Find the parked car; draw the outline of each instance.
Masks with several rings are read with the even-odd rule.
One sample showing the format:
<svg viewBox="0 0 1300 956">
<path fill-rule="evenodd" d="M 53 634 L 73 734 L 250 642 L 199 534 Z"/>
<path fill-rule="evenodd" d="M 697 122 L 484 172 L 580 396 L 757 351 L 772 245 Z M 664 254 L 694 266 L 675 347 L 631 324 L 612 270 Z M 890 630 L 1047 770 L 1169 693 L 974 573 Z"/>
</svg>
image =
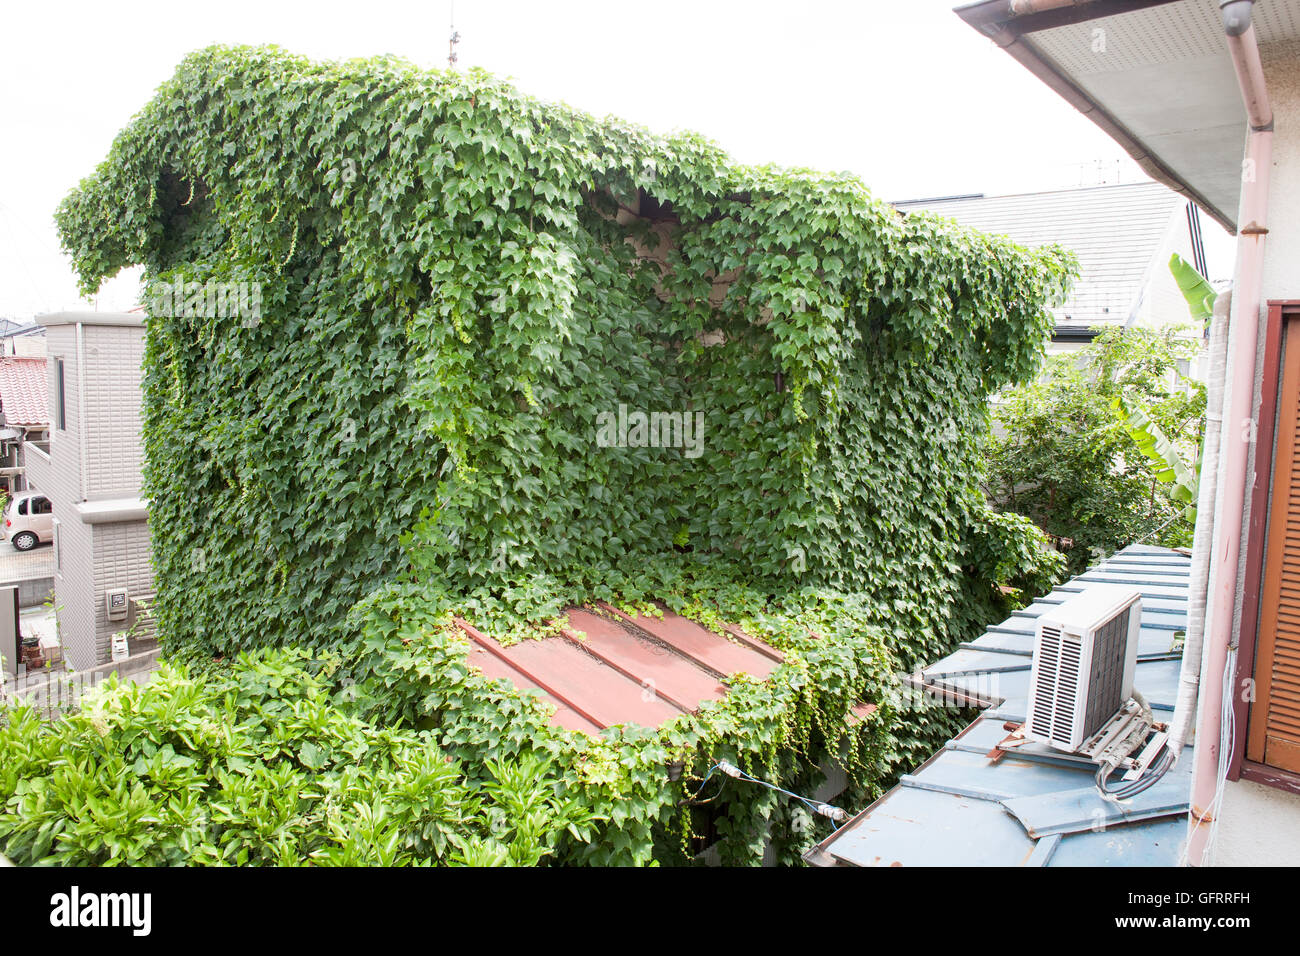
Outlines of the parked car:
<svg viewBox="0 0 1300 956">
<path fill-rule="evenodd" d="M 29 491 L 16 493 L 9 501 L 4 513 L 4 536 L 18 551 L 29 551 L 39 543 L 53 541 L 54 519 L 51 500 L 42 493 Z"/>
</svg>

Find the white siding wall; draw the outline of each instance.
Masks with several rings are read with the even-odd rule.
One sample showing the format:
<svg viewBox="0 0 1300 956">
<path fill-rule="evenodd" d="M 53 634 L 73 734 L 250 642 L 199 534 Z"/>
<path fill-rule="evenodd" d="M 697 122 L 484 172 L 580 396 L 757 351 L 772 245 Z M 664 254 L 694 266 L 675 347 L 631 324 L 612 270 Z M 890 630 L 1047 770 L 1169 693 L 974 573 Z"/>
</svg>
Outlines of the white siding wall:
<svg viewBox="0 0 1300 956">
<path fill-rule="evenodd" d="M 1187 304 L 1168 266 L 1172 254 L 1176 253 L 1190 264 L 1194 264 L 1191 237 L 1185 205 L 1171 216 L 1168 228 L 1151 262 L 1146 282 L 1142 292 L 1142 300 L 1137 312 L 1135 324 L 1150 327 L 1160 328 L 1182 324 L 1193 325 Z M 1202 227 L 1207 221 L 1202 217 Z"/>
<path fill-rule="evenodd" d="M 92 530 L 77 518 L 74 507 L 81 498 L 81 470 L 80 443 L 82 419 L 79 403 L 76 326 L 52 326 L 47 333 L 49 356 L 47 367 L 51 430 L 51 462 L 48 468 L 28 473 L 32 484 L 50 496 L 59 523 L 57 548 L 59 563 L 55 573 L 55 603 L 60 636 L 66 660 L 75 669 L 86 669 L 100 662 L 96 644 L 93 598 Z M 58 415 L 58 360 L 63 360 L 64 377 L 65 429 L 60 429 Z"/>
<path fill-rule="evenodd" d="M 136 496 L 140 493 L 143 456 L 141 436 L 141 389 L 143 350 L 143 329 L 112 326 L 85 326 L 84 331 L 86 386 L 86 453 L 89 462 L 87 500 Z"/>
<path fill-rule="evenodd" d="M 135 620 L 135 600 L 153 590 L 148 522 L 134 521 L 93 526 L 94 624 L 97 651 L 103 661 L 110 656 L 112 633 L 130 628 Z M 132 613 L 128 621 L 110 622 L 106 618 L 105 594 L 108 590 L 122 587 L 130 589 Z"/>
<path fill-rule="evenodd" d="M 55 597 L 60 635 L 67 661 L 75 669 L 87 669 L 109 659 L 112 633 L 128 628 L 132 621 L 108 623 L 103 603 L 106 590 L 127 586 L 133 598 L 153 592 L 147 521 L 92 525 L 82 522 L 76 507 L 79 502 L 139 496 L 143 458 L 141 435 L 141 368 L 144 328 L 138 327 L 83 325 L 80 364 L 77 349 L 77 325 L 51 325 L 47 332 L 51 433 L 51 462 L 36 461 L 29 469 L 30 481 L 51 498 L 59 523 Z M 65 430 L 57 427 L 57 359 L 64 359 Z M 82 431 L 88 466 L 83 478 Z M 80 387 L 82 370 L 85 376 L 84 390 Z"/>
</svg>

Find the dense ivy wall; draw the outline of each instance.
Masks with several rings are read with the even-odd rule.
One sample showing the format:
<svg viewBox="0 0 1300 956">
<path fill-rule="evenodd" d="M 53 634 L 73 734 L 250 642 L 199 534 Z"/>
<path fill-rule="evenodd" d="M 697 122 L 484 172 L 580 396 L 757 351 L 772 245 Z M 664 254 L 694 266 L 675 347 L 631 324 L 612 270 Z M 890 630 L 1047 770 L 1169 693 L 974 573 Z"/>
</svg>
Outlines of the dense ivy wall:
<svg viewBox="0 0 1300 956">
<path fill-rule="evenodd" d="M 1051 320 L 1043 305 L 1068 281 L 1069 258 L 1058 250 L 1030 251 L 923 216 L 900 218 L 850 177 L 738 166 L 695 135 L 665 137 L 537 101 L 484 74 L 425 72 L 388 59 L 321 65 L 273 49 L 213 48 L 191 55 L 117 139 L 107 160 L 67 198 L 57 215 L 62 238 L 88 291 L 127 264 L 144 263 L 154 294 L 180 283 L 251 283 L 261 295 L 258 316 L 233 318 L 154 308 L 147 327 L 146 439 L 161 628 L 172 647 L 222 653 L 261 644 L 338 642 L 348 608 L 383 581 L 418 579 L 422 592 L 478 610 L 480 620 L 536 618 L 590 594 L 634 599 L 673 586 L 684 562 L 731 570 L 772 592 L 817 585 L 867 593 L 888 627 L 915 640 L 899 652 L 906 663 L 939 647 L 991 592 L 1001 555 L 980 547 L 990 526 L 1041 570 L 1028 529 L 988 514 L 977 489 L 975 447 L 991 392 L 1034 371 Z M 596 416 L 628 411 L 701 413 L 700 449 L 602 446 Z"/>
<path fill-rule="evenodd" d="M 270 49 L 211 49 L 189 56 L 58 211 L 60 231 L 87 291 L 127 264 L 144 263 L 150 285 L 145 390 L 147 472 L 161 630 L 173 656 L 195 661 L 262 645 L 307 644 L 328 656 L 338 706 L 370 723 L 431 732 L 471 785 L 490 786 L 497 760 L 552 768 L 549 789 L 591 817 L 554 846 L 561 862 L 683 862 L 711 835 L 728 861 L 755 861 L 770 837 L 781 860 L 795 860 L 829 825 L 773 791 L 723 780 L 698 789 L 719 757 L 798 792 L 813 793 L 831 760 L 848 770 L 847 806 L 860 806 L 950 731 L 960 716 L 899 700 L 894 677 L 1004 611 L 1001 584 L 1042 585 L 1061 565 L 1026 518 L 990 513 L 979 491 L 978 443 L 991 393 L 1034 372 L 1052 319 L 1043 306 L 1066 285 L 1073 265 L 1061 250 L 1030 251 L 923 215 L 902 219 L 850 177 L 737 165 L 693 135 L 663 137 L 530 99 L 487 75 L 425 72 L 388 60 L 319 65 Z M 651 596 L 708 625 L 736 621 L 787 655 L 767 682 L 734 678 L 726 700 L 652 730 L 628 725 L 593 739 L 551 727 L 544 706 L 466 668 L 450 610 L 509 641 L 551 628 L 565 604 L 601 598 L 646 610 Z M 673 413 L 693 427 L 649 442 L 636 416 Z M 254 308 L 222 312 L 204 290 L 251 291 Z M 865 721 L 848 714 L 863 699 L 881 705 Z"/>
</svg>

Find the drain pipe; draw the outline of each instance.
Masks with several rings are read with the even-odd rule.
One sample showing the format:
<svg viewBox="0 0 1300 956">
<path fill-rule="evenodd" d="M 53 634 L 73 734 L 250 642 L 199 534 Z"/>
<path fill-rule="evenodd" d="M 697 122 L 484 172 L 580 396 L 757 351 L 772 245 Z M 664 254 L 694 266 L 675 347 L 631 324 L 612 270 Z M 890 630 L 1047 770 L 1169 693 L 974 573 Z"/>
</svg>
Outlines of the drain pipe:
<svg viewBox="0 0 1300 956">
<path fill-rule="evenodd" d="M 1240 206 L 1236 265 L 1231 308 L 1229 359 L 1225 381 L 1222 473 L 1215 516 L 1216 530 L 1210 568 L 1201 672 L 1201 686 L 1190 804 L 1187 858 L 1191 865 L 1203 865 L 1214 820 L 1223 714 L 1224 673 L 1233 637 L 1239 563 L 1243 533 L 1245 495 L 1253 434 L 1253 404 L 1269 182 L 1271 169 L 1273 118 L 1251 15 L 1255 0 L 1220 0 L 1229 53 L 1237 75 L 1249 122 Z"/>
<path fill-rule="evenodd" d="M 1214 536 L 1214 522 L 1222 460 L 1220 453 L 1223 416 L 1224 378 L 1226 367 L 1229 311 L 1232 293 L 1228 290 L 1218 296 L 1214 306 L 1208 354 L 1206 423 L 1203 438 L 1197 506 L 1197 518 L 1193 541 L 1189 588 L 1188 623 L 1182 655 L 1177 698 L 1168 736 L 1168 746 L 1176 763 L 1188 738 L 1196 712 L 1201 668 L 1208 585 Z"/>
</svg>

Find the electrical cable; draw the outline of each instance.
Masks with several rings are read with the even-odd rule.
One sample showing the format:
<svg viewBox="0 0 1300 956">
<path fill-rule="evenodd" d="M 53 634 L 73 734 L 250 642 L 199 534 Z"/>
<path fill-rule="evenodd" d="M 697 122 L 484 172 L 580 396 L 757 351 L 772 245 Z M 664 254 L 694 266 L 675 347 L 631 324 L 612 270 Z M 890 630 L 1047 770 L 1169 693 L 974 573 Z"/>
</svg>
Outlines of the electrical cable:
<svg viewBox="0 0 1300 956">
<path fill-rule="evenodd" d="M 1150 706 L 1143 695 L 1135 689 L 1132 693 L 1132 698 L 1126 708 L 1135 704 L 1140 708 L 1137 725 L 1124 738 L 1109 745 L 1099 761 L 1095 779 L 1096 789 L 1104 799 L 1113 802 L 1133 797 L 1149 789 L 1161 780 L 1177 761 L 1172 750 L 1165 748 L 1150 766 L 1136 779 L 1125 782 L 1113 789 L 1108 785 L 1109 778 L 1126 758 L 1143 747 L 1154 724 L 1154 720 Z"/>
<path fill-rule="evenodd" d="M 1116 768 L 1114 764 L 1104 763 L 1099 766 L 1095 778 L 1097 788 L 1103 797 L 1109 800 L 1116 801 L 1130 798 L 1154 786 L 1174 765 L 1173 755 L 1169 750 L 1165 750 L 1151 767 L 1146 770 L 1142 776 L 1113 790 L 1109 788 L 1107 781 Z"/>
<path fill-rule="evenodd" d="M 725 760 L 720 760 L 708 771 L 695 793 L 687 802 L 694 802 L 714 773 L 720 771 L 727 776 L 747 782 L 754 783 L 799 801 L 815 814 L 825 817 L 836 824 L 836 828 L 851 817 L 847 811 L 829 804 L 808 798 L 765 781 L 751 775 Z"/>
<path fill-rule="evenodd" d="M 1228 769 L 1235 744 L 1235 712 L 1233 708 L 1233 676 L 1235 672 L 1236 648 L 1230 647 L 1225 663 L 1221 709 L 1220 735 L 1215 796 L 1212 803 L 1210 830 L 1206 842 L 1206 856 L 1205 865 L 1213 866 L 1216 855 L 1216 841 L 1226 789 Z"/>
<path fill-rule="evenodd" d="M 720 767 L 716 764 L 708 771 L 696 792 L 690 797 L 682 801 L 679 806 L 687 804 L 698 805 L 702 805 L 710 803 L 720 795 L 722 790 L 725 785 L 725 779 L 723 779 L 714 795 L 704 800 L 698 800 L 699 796 L 703 791 L 709 780 Z"/>
<path fill-rule="evenodd" d="M 1210 824 L 1203 855 L 1198 865 L 1213 865 L 1216 853 L 1216 840 L 1226 789 L 1228 767 L 1235 747 L 1236 726 L 1233 696 L 1232 676 L 1235 672 L 1237 648 L 1230 645 L 1226 659 L 1223 678 L 1222 717 L 1220 725 L 1216 789 L 1209 808 Z M 1190 852 L 1191 845 L 1190 834 L 1196 829 L 1197 823 L 1189 826 L 1189 835 L 1184 841 L 1179 866 L 1191 865 Z"/>
</svg>

